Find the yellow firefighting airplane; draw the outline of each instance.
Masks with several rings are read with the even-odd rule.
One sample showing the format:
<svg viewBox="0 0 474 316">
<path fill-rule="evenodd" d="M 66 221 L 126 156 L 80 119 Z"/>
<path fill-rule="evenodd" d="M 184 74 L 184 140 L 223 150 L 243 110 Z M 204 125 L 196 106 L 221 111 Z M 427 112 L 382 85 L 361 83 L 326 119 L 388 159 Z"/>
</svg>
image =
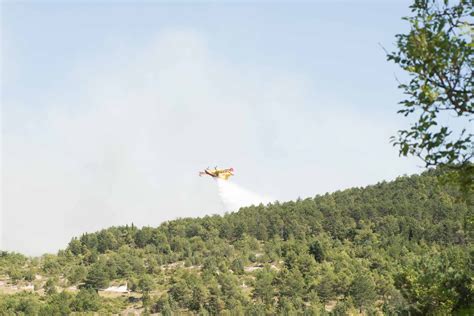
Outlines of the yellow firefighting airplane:
<svg viewBox="0 0 474 316">
<path fill-rule="evenodd" d="M 213 168 L 215 169 L 211 169 L 207 168 L 203 171 L 199 172 L 199 176 L 206 175 L 210 176 L 214 178 L 218 178 L 226 180 L 228 180 L 228 178 L 234 175 L 234 170 L 233 168 L 223 169 L 217 169 L 217 167 Z"/>
</svg>

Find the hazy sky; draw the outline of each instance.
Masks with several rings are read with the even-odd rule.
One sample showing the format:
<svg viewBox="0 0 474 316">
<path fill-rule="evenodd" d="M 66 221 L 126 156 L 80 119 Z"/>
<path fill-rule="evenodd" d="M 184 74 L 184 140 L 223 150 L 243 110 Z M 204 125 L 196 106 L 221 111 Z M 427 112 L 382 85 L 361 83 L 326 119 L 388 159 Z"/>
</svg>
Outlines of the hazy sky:
<svg viewBox="0 0 474 316">
<path fill-rule="evenodd" d="M 236 174 L 233 181 L 246 189 L 284 201 L 393 179 L 399 175 L 421 172 L 421 163 L 413 159 L 399 158 L 397 150 L 389 144 L 389 137 L 409 122 L 396 114 L 401 96 L 395 77 L 403 78 L 401 71 L 387 61 L 380 44 L 390 50 L 393 46 L 394 36 L 408 27 L 400 18 L 409 13 L 407 1 L 276 3 L 271 2 L 168 4 L 163 2 L 123 3 L 86 1 L 73 3 L 2 2 L 2 83 L 2 248 L 35 255 L 64 248 L 73 236 L 111 226 L 131 223 L 156 226 L 166 219 L 224 212 L 215 184 L 210 179 L 197 177 L 198 171 L 208 166 L 234 167 Z"/>
</svg>

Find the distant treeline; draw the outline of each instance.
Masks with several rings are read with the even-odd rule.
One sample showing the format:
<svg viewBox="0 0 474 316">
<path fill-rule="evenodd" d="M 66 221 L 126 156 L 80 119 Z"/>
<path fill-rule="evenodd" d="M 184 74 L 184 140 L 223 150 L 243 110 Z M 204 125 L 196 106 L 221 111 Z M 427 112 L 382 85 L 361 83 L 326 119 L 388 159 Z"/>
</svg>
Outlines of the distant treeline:
<svg viewBox="0 0 474 316">
<path fill-rule="evenodd" d="M 140 307 L 146 312 L 169 314 L 175 311 L 209 314 L 297 314 L 318 315 L 330 313 L 340 315 L 360 312 L 371 313 L 424 315 L 428 314 L 473 313 L 474 292 L 473 233 L 473 208 L 466 203 L 454 188 L 439 183 L 433 170 L 423 174 L 400 178 L 364 188 L 355 188 L 297 201 L 248 207 L 227 215 L 169 221 L 156 228 L 128 226 L 114 227 L 73 239 L 65 250 L 59 251 L 58 255 L 29 259 L 17 254 L 4 253 L 0 257 L 0 270 L 14 281 L 25 280 L 34 281 L 37 274 L 44 275 L 50 284 L 39 284 L 45 291 L 45 295 L 19 294 L 4 296 L 0 303 L 0 312 L 24 312 L 30 301 L 37 313 L 49 314 L 79 311 L 117 311 L 134 304 L 129 296 L 109 300 L 98 296 L 96 291 L 113 284 L 127 283 L 134 292 L 140 293 Z M 81 290 L 70 295 L 60 289 L 73 284 Z M 80 304 L 85 296 L 95 304 Z M 62 302 L 60 311 L 55 302 Z"/>
</svg>

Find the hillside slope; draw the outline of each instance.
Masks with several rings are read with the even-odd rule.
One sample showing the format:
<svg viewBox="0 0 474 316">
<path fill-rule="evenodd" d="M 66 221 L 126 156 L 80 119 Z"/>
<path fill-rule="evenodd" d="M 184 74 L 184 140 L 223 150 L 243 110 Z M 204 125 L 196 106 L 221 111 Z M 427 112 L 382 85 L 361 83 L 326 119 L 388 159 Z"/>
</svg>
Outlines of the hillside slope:
<svg viewBox="0 0 474 316">
<path fill-rule="evenodd" d="M 297 201 L 248 207 L 224 216 L 179 219 L 164 223 L 157 228 L 128 226 L 114 227 L 73 239 L 66 249 L 53 256 L 30 259 L 17 254 L 5 253 L 0 257 L 0 272 L 5 273 L 5 283 L 34 284 L 36 289 L 26 293 L 4 295 L 0 303 L 0 312 L 19 312 L 29 308 L 45 315 L 87 311 L 118 312 L 126 309 L 169 314 L 174 310 L 205 314 L 224 314 L 228 311 L 251 314 L 292 314 L 298 312 L 317 315 L 328 313 L 341 314 L 382 312 L 389 314 L 409 312 L 413 314 L 428 314 L 469 313 L 469 304 L 474 301 L 472 229 L 472 208 L 460 200 L 456 190 L 438 184 L 432 170 L 424 173 L 362 188 L 351 189 Z M 126 283 L 132 293 L 112 295 L 97 290 Z"/>
</svg>

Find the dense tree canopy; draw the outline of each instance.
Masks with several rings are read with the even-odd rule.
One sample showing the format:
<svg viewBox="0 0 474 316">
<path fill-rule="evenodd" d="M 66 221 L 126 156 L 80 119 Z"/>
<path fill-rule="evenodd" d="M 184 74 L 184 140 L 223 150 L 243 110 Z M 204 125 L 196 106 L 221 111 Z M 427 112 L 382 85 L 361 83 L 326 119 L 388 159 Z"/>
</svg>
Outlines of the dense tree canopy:
<svg viewBox="0 0 474 316">
<path fill-rule="evenodd" d="M 335 314 L 382 311 L 388 314 L 409 312 L 413 315 L 432 314 L 446 314 L 471 308 L 474 300 L 472 258 L 473 250 L 468 218 L 470 207 L 459 198 L 460 192 L 454 187 L 439 184 L 434 170 L 420 175 L 401 177 L 390 183 L 384 182 L 364 188 L 355 188 L 293 202 L 247 207 L 235 213 L 193 219 L 187 218 L 166 222 L 156 228 L 128 226 L 114 227 L 72 239 L 68 248 L 59 252 L 57 256 L 49 255 L 33 260 L 17 254 L 3 253 L 0 257 L 0 270 L 18 282 L 25 282 L 28 275 L 40 274 L 52 280 L 38 285 L 48 290 L 44 297 L 36 294 L 16 294 L 0 300 L 0 312 L 30 310 L 52 314 L 59 310 L 116 312 L 133 303 L 133 295 L 110 300 L 98 295 L 98 291 L 112 284 L 127 284 L 147 311 L 168 314 L 174 311 L 190 311 L 203 314 L 224 314 L 229 311 L 246 313 L 289 314 L 298 312 L 317 315 L 331 311 Z M 63 288 L 78 285 L 80 292 L 65 293 Z M 64 301 L 63 305 L 56 304 L 60 298 Z M 53 284 L 59 291 L 52 290 Z"/>
</svg>

